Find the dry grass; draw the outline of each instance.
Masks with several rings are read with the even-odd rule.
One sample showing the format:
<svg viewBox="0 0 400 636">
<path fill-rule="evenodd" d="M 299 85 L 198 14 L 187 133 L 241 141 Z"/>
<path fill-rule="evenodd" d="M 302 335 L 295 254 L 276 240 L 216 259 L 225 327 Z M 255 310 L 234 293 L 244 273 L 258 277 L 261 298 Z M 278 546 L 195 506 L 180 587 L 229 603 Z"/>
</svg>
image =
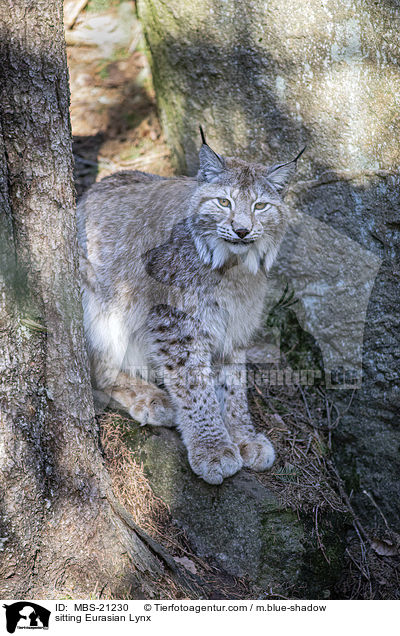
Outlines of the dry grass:
<svg viewBox="0 0 400 636">
<path fill-rule="evenodd" d="M 114 493 L 119 501 L 131 515 L 136 524 L 152 535 L 158 534 L 159 529 L 163 527 L 169 517 L 169 511 L 166 505 L 154 495 L 148 481 L 145 476 L 142 464 L 138 462 L 124 441 L 127 419 L 116 413 L 107 413 L 102 416 L 100 429 L 101 441 L 108 469 L 112 480 Z"/>
<path fill-rule="evenodd" d="M 316 515 L 328 508 L 338 512 L 345 512 L 346 508 L 335 486 L 335 478 L 332 473 L 330 461 L 330 433 L 341 417 L 337 413 L 335 423 L 331 423 L 332 405 L 322 390 L 299 385 L 261 386 L 254 384 L 250 392 L 250 402 L 253 418 L 258 428 L 266 433 L 274 444 L 277 454 L 277 459 L 271 471 L 258 475 L 259 480 L 275 493 L 282 505 L 295 510 Z"/>
<path fill-rule="evenodd" d="M 112 481 L 114 494 L 138 526 L 166 547 L 171 555 L 180 554 L 185 551 L 181 544 L 173 540 L 176 530 L 172 524 L 169 510 L 165 503 L 154 494 L 144 473 L 143 465 L 136 458 L 126 443 L 125 434 L 131 427 L 132 421 L 116 413 L 104 413 L 100 419 L 100 437 L 106 463 Z M 157 582 L 157 589 L 149 588 L 144 591 L 146 598 L 152 598 L 179 599 L 188 598 L 188 590 L 165 571 L 163 577 Z M 192 593 L 191 598 L 197 598 Z"/>
<path fill-rule="evenodd" d="M 252 384 L 250 401 L 253 417 L 258 427 L 269 435 L 277 451 L 277 460 L 270 472 L 259 475 L 259 480 L 275 493 L 283 505 L 299 512 L 307 512 L 313 515 L 318 547 L 326 557 L 318 526 L 320 515 L 328 510 L 346 514 L 349 520 L 349 530 L 342 573 L 336 592 L 338 598 L 359 599 L 400 599 L 400 536 L 391 529 L 371 494 L 364 492 L 381 514 L 384 524 L 375 532 L 362 526 L 331 455 L 331 433 L 340 423 L 341 419 L 351 406 L 352 394 L 346 407 L 341 413 L 322 388 L 297 385 L 276 386 Z"/>
</svg>

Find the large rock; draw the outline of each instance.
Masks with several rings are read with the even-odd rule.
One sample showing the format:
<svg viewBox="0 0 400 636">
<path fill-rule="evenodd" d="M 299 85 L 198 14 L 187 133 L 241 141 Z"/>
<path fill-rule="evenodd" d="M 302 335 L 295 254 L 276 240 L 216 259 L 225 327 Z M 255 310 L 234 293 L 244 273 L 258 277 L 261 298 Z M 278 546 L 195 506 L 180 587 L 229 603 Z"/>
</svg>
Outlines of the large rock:
<svg viewBox="0 0 400 636">
<path fill-rule="evenodd" d="M 400 517 L 399 398 L 400 394 L 398 325 L 399 239 L 400 224 L 397 169 L 400 163 L 398 136 L 400 117 L 399 45 L 400 11 L 396 2 L 368 3 L 361 0 L 311 0 L 307 3 L 255 0 L 240 3 L 229 0 L 175 0 L 172 4 L 161 0 L 137 0 L 150 52 L 158 104 L 165 132 L 176 158 L 177 170 L 191 174 L 197 169 L 198 124 L 204 125 L 209 143 L 217 151 L 267 163 L 289 160 L 307 143 L 307 150 L 300 162 L 298 180 L 290 195 L 292 206 L 298 211 L 275 270 L 275 288 L 290 283 L 300 301 L 295 308 L 302 328 L 313 334 L 323 354 L 327 389 L 334 391 L 339 406 L 344 412 L 354 390 L 354 396 L 336 432 L 336 452 L 349 489 L 354 489 L 357 511 L 368 525 L 383 522 L 380 513 L 363 490 L 373 496 L 386 517 L 398 530 Z"/>
<path fill-rule="evenodd" d="M 205 483 L 192 472 L 187 461 L 185 449 L 176 431 L 165 429 L 150 430 L 134 429 L 127 437 L 129 445 L 141 462 L 155 494 L 168 505 L 174 522 L 183 528 L 195 551 L 198 555 L 209 559 L 231 575 L 246 578 L 260 594 L 291 592 L 295 597 L 316 598 L 327 597 L 334 593 L 334 588 L 340 569 L 344 547 L 342 539 L 346 521 L 344 516 L 331 511 L 321 516 L 319 533 L 324 545 L 325 556 L 318 546 L 313 515 L 299 515 L 284 506 L 271 491 L 262 484 L 252 472 L 243 470 L 232 478 L 225 480 L 221 486 L 212 486 Z"/>
</svg>

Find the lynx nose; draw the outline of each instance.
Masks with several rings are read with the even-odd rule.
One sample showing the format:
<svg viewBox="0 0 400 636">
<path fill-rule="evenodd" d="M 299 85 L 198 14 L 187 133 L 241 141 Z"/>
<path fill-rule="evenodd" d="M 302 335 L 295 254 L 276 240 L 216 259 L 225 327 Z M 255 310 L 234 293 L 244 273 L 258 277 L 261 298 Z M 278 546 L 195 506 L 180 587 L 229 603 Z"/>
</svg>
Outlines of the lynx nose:
<svg viewBox="0 0 400 636">
<path fill-rule="evenodd" d="M 239 229 L 234 229 L 234 231 L 240 239 L 242 239 L 246 237 L 250 232 L 250 230 L 246 228 L 237 228 Z"/>
</svg>

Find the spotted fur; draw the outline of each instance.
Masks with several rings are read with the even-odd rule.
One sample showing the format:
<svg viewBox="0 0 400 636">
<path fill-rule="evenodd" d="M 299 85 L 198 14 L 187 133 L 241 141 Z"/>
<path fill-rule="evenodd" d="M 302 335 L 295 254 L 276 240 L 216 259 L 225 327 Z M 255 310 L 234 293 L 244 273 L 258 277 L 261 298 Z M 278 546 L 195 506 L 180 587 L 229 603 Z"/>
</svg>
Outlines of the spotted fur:
<svg viewBox="0 0 400 636">
<path fill-rule="evenodd" d="M 245 369 L 245 350 L 260 322 L 267 282 L 266 274 L 274 259 L 287 225 L 287 211 L 281 197 L 282 190 L 295 167 L 295 162 L 271 168 L 217 155 L 204 143 L 200 151 L 200 168 L 197 178 L 164 178 L 135 171 L 117 173 L 95 184 L 85 195 L 78 206 L 78 232 L 80 245 L 85 332 L 89 350 L 94 388 L 97 392 L 116 403 L 142 424 L 177 426 L 188 451 L 189 462 L 194 472 L 211 484 L 218 484 L 245 465 L 260 471 L 270 467 L 274 460 L 274 450 L 268 439 L 254 430 L 248 410 L 245 381 L 238 379 L 237 369 Z"/>
</svg>

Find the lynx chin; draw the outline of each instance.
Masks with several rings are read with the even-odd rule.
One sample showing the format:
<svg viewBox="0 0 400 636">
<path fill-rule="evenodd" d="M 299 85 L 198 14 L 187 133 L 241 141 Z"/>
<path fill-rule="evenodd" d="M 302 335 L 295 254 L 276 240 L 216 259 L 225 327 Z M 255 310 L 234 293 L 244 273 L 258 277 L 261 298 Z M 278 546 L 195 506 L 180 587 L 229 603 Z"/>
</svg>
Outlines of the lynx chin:
<svg viewBox="0 0 400 636">
<path fill-rule="evenodd" d="M 275 454 L 271 442 L 253 427 L 248 408 L 245 382 L 238 382 L 236 370 L 244 368 L 247 346 L 260 323 L 267 282 L 266 273 L 272 265 L 287 225 L 288 213 L 282 199 L 283 189 L 295 170 L 297 158 L 289 163 L 267 167 L 215 154 L 203 138 L 200 154 L 200 168 L 196 178 L 165 178 L 136 171 L 124 171 L 105 178 L 90 188 L 78 205 L 78 236 L 80 245 L 85 329 L 91 364 L 92 380 L 96 396 L 114 403 L 142 425 L 177 427 L 187 448 L 189 463 L 195 473 L 210 484 L 219 484 L 244 466 L 262 472 L 273 464 Z"/>
</svg>

